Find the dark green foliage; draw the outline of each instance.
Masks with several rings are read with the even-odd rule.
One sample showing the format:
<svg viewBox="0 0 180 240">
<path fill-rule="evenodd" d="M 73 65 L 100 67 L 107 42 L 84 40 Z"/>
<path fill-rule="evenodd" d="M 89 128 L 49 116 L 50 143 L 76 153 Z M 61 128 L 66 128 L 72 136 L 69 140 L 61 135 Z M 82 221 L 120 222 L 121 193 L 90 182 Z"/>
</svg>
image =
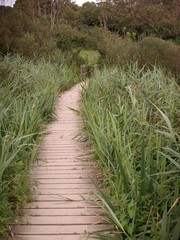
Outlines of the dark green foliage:
<svg viewBox="0 0 180 240">
<path fill-rule="evenodd" d="M 99 14 L 99 10 L 97 6 L 94 2 L 87 2 L 83 4 L 81 9 L 82 19 L 82 23 L 86 25 L 91 27 L 94 26 L 99 26 L 100 24 Z"/>
<path fill-rule="evenodd" d="M 49 29 L 49 26 L 44 25 L 43 22 L 37 19 L 36 22 L 34 21 L 22 12 L 16 9 L 6 8 L 0 8 L 0 52 L 3 54 L 13 54 L 18 53 L 23 55 L 31 59 L 35 57 L 39 58 L 40 57 L 49 58 L 55 55 L 58 55 L 58 51 L 51 29 Z"/>
<path fill-rule="evenodd" d="M 66 52 L 69 51 L 79 50 L 84 49 L 97 49 L 97 43 L 96 45 L 97 39 L 92 37 L 91 35 L 91 31 L 88 30 L 90 29 L 84 29 L 78 30 L 77 28 L 73 28 L 69 25 L 65 24 L 60 24 L 55 30 L 55 34 L 57 45 L 57 47 Z"/>
<path fill-rule="evenodd" d="M 145 1 L 141 0 L 119 1 L 113 0 L 110 5 L 106 11 L 107 12 L 106 17 L 106 26 L 109 30 L 118 32 L 122 35 L 124 34 L 123 30 L 125 27 L 127 32 L 135 32 L 139 38 L 140 35 L 146 36 L 150 36 L 152 34 L 157 37 L 165 39 L 176 39 L 180 34 L 180 21 L 178 16 L 180 9 L 178 1 L 171 1 L 167 4 L 162 1 Z M 100 12 L 103 12 L 103 6 L 101 3 L 100 8 Z M 111 2 L 105 1 L 109 4 Z"/>
</svg>

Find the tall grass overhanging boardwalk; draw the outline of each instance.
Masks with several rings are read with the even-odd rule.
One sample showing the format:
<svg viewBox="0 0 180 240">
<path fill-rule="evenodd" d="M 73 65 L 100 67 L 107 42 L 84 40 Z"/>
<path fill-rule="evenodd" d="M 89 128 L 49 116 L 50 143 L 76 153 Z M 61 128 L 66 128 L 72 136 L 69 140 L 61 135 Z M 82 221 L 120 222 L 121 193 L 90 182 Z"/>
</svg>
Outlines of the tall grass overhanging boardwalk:
<svg viewBox="0 0 180 240">
<path fill-rule="evenodd" d="M 78 109 L 79 101 L 79 85 L 76 85 L 70 90 L 62 94 L 58 101 L 56 109 L 56 120 L 47 127 L 47 133 L 40 145 L 36 162 L 31 171 L 31 176 L 33 180 L 38 181 L 34 191 L 33 201 L 26 204 L 22 212 L 22 216 L 18 225 L 12 226 L 12 234 L 14 239 L 19 240 L 72 240 L 89 239 L 87 233 L 85 237 L 83 233 L 99 230 L 107 227 L 103 219 L 100 215 L 100 209 L 94 202 L 89 200 L 96 198 L 93 192 L 95 188 L 92 182 L 96 173 L 94 164 L 87 160 L 87 150 L 84 142 L 80 140 L 78 135 L 83 125 L 80 117 L 71 109 Z"/>
</svg>

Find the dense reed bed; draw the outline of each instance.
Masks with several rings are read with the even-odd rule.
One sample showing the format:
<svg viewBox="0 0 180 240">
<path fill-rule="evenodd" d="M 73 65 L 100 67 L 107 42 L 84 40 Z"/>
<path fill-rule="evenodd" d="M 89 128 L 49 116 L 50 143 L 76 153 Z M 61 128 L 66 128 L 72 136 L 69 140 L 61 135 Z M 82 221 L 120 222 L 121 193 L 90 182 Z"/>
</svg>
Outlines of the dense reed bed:
<svg viewBox="0 0 180 240">
<path fill-rule="evenodd" d="M 42 60 L 32 61 L 27 61 L 20 57 L 0 59 L 0 234 L 4 234 L 8 222 L 13 220 L 18 211 L 31 196 L 31 184 L 29 180 L 28 173 L 31 164 L 36 157 L 37 145 L 41 137 L 44 125 L 53 118 L 53 107 L 59 93 L 72 85 L 77 81 L 77 75 L 68 67 L 67 67 L 63 58 L 57 63 L 46 62 Z"/>
<path fill-rule="evenodd" d="M 106 69 L 91 79 L 83 91 L 82 102 L 82 114 L 84 118 L 85 126 L 90 141 L 97 161 L 102 170 L 102 180 L 104 191 L 99 190 L 99 196 L 103 204 L 110 222 L 113 226 L 114 236 L 107 236 L 107 233 L 97 233 L 100 239 L 131 239 L 178 240 L 180 221 L 179 188 L 180 183 L 179 178 L 180 163 L 179 146 L 180 135 L 179 134 L 179 95 L 179 88 L 174 79 L 166 77 L 161 70 L 155 68 L 151 70 L 138 69 L 137 65 L 133 64 L 126 68 L 116 68 L 112 70 Z"/>
</svg>

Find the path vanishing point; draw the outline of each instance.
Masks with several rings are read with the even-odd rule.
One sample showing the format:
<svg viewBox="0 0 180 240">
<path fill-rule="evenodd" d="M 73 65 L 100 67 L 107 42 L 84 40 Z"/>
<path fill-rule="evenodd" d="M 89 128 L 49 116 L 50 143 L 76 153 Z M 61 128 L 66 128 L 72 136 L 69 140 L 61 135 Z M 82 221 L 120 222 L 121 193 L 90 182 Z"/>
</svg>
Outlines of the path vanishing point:
<svg viewBox="0 0 180 240">
<path fill-rule="evenodd" d="M 32 168 L 31 173 L 31 178 L 37 181 L 37 186 L 34 192 L 33 201 L 25 205 L 21 212 L 22 216 L 19 224 L 11 227 L 12 231 L 12 239 L 17 240 L 81 240 L 92 239 L 85 233 L 102 229 L 107 227 L 102 216 L 100 216 L 100 209 L 95 203 L 89 200 L 96 198 L 94 194 L 95 187 L 91 180 L 95 178 L 96 172 L 94 164 L 88 160 L 88 153 L 87 143 L 80 140 L 80 131 L 83 126 L 82 118 L 71 109 L 79 109 L 80 93 L 80 85 L 76 85 L 68 91 L 62 93 L 58 100 L 55 112 L 57 116 L 55 121 L 47 126 L 47 135 L 45 135 L 39 147 L 37 161 Z"/>
</svg>

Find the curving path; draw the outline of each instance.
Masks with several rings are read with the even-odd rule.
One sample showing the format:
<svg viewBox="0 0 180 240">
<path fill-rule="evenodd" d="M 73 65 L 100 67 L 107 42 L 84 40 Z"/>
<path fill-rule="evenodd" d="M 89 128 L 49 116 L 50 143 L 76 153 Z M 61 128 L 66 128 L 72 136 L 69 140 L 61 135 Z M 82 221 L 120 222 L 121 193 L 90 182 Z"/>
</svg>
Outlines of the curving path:
<svg viewBox="0 0 180 240">
<path fill-rule="evenodd" d="M 80 136 L 80 130 L 83 126 L 81 118 L 72 109 L 79 109 L 80 86 L 76 85 L 70 90 L 63 93 L 58 100 L 56 110 L 56 120 L 47 127 L 48 134 L 44 138 L 40 145 L 38 153 L 38 160 L 32 169 L 31 173 L 32 179 L 37 180 L 37 186 L 34 193 L 34 201 L 26 204 L 25 208 L 22 211 L 22 218 L 19 225 L 12 227 L 12 235 L 14 240 L 70 240 L 91 239 L 83 234 L 92 231 L 107 228 L 104 224 L 104 220 L 100 215 L 100 211 L 95 202 L 89 201 L 96 198 L 93 194 L 94 186 L 91 179 L 96 177 L 96 172 L 95 167 L 92 162 L 88 161 L 88 149 L 85 142 L 82 141 L 82 136 Z"/>
</svg>

